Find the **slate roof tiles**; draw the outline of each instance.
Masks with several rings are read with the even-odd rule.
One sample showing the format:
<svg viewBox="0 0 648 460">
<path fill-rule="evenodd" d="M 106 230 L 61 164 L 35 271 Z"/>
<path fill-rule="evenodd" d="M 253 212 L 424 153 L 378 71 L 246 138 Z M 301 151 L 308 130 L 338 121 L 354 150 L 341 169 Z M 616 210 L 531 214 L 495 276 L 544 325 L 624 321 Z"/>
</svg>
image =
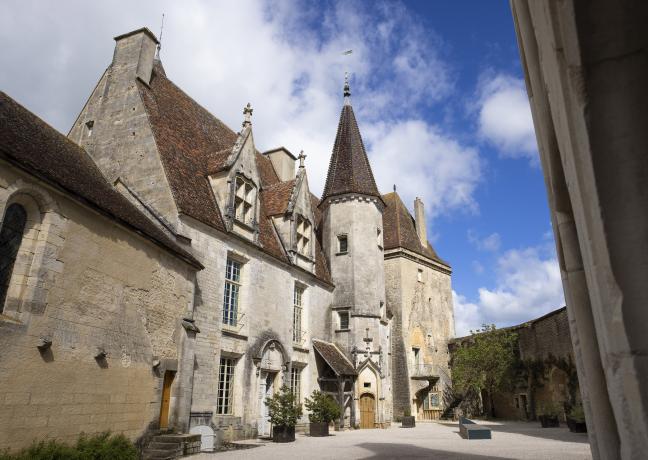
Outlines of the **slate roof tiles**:
<svg viewBox="0 0 648 460">
<path fill-rule="evenodd" d="M 23 107 L 4 93 L 0 91 L 0 153 L 13 163 L 39 178 L 69 193 L 86 204 L 96 208 L 105 215 L 142 234 L 198 268 L 203 267 L 192 255 L 169 237 L 143 214 L 106 180 L 86 151 Z"/>
</svg>

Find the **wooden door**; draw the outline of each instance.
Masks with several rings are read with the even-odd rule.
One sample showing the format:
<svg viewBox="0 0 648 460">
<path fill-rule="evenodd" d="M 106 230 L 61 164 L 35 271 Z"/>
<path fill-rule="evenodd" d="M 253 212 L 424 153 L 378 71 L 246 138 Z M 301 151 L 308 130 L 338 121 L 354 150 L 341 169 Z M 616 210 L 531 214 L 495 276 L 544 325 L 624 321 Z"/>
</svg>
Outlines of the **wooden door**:
<svg viewBox="0 0 648 460">
<path fill-rule="evenodd" d="M 175 376 L 175 372 L 171 371 L 165 371 L 164 377 L 162 393 L 161 408 L 160 412 L 159 425 L 160 429 L 167 429 L 169 424 L 169 412 L 171 392 L 171 387 Z"/>
<path fill-rule="evenodd" d="M 366 429 L 375 427 L 375 399 L 373 395 L 369 394 L 363 394 L 360 398 L 360 428 Z"/>
</svg>

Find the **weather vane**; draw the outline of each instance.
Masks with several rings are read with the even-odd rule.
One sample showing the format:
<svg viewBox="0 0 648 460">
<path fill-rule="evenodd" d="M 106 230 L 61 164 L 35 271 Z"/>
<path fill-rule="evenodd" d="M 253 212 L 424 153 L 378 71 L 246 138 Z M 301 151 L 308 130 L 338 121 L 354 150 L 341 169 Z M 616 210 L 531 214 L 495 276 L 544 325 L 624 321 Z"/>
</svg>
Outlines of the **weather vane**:
<svg viewBox="0 0 648 460">
<path fill-rule="evenodd" d="M 162 39 L 164 22 L 164 18 L 165 14 L 163 13 L 162 15 L 160 31 L 158 43 L 156 52 L 157 54 L 158 59 L 159 57 L 162 44 Z"/>
</svg>

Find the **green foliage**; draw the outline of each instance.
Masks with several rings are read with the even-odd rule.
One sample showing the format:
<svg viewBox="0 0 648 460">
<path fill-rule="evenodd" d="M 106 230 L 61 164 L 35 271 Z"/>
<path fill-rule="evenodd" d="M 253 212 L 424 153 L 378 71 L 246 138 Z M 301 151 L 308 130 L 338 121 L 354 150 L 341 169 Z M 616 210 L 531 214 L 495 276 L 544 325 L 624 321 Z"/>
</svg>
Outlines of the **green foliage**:
<svg viewBox="0 0 648 460">
<path fill-rule="evenodd" d="M 305 398 L 305 406 L 310 411 L 309 418 L 310 421 L 316 423 L 328 423 L 339 418 L 341 414 L 341 410 L 337 402 L 329 395 L 325 395 L 318 390 L 314 390 L 310 398 Z"/>
<path fill-rule="evenodd" d="M 111 436 L 110 432 L 106 432 L 92 436 L 81 435 L 74 447 L 54 440 L 38 442 L 16 454 L 0 453 L 0 460 L 138 460 L 138 454 L 137 449 L 127 438 L 122 435 Z"/>
<path fill-rule="evenodd" d="M 465 396 L 471 395 L 476 396 L 480 394 L 482 390 L 486 390 L 491 397 L 495 391 L 506 391 L 512 388 L 514 384 L 516 371 L 519 367 L 519 360 L 517 342 L 517 334 L 505 329 L 498 329 L 493 325 L 483 325 L 482 329 L 475 331 L 471 331 L 472 335 L 469 342 L 464 344 L 454 352 L 451 364 L 454 389 Z"/>
<path fill-rule="evenodd" d="M 291 392 L 290 388 L 284 385 L 278 392 L 265 400 L 268 407 L 269 417 L 272 424 L 278 426 L 294 427 L 296 424 L 298 419 L 302 414 L 302 405 L 297 403 L 296 396 Z"/>
<path fill-rule="evenodd" d="M 540 404 L 537 411 L 537 415 L 541 416 L 552 417 L 558 417 L 562 412 L 562 410 L 558 404 L 551 402 L 545 402 Z"/>
<path fill-rule="evenodd" d="M 410 417 L 411 415 L 411 409 L 410 407 L 406 407 L 404 410 L 404 416 L 406 417 Z"/>
<path fill-rule="evenodd" d="M 582 404 L 578 403 L 573 407 L 569 413 L 569 418 L 578 423 L 584 423 L 585 421 L 585 416 Z"/>
</svg>

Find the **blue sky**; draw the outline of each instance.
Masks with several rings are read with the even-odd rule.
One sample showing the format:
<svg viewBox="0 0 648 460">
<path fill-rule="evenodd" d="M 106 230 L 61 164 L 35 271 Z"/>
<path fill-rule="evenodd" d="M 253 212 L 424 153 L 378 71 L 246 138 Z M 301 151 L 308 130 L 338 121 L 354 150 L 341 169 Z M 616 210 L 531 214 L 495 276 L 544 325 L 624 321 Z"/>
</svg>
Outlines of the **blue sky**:
<svg viewBox="0 0 648 460">
<path fill-rule="evenodd" d="M 492 0 L 373 2 L 243 0 L 235 2 L 104 2 L 10 0 L 0 3 L 0 88 L 64 133 L 69 128 L 104 69 L 111 62 L 114 36 L 145 25 L 158 34 L 161 14 L 167 14 L 161 55 L 168 76 L 203 106 L 234 128 L 240 126 L 242 107 L 250 101 L 255 109 L 253 120 L 256 144 L 261 151 L 283 144 L 294 152 L 306 150 L 309 181 L 315 193 L 321 193 L 341 106 L 344 71 L 351 72 L 352 100 L 380 190 L 389 192 L 394 184 L 409 207 L 417 195 L 425 201 L 428 218 L 428 232 L 438 253 L 452 264 L 456 324 L 458 336 L 486 322 L 504 326 L 531 319 L 564 304 L 542 177 L 508 1 Z M 353 49 L 352 56 L 341 55 L 346 49 Z"/>
</svg>

